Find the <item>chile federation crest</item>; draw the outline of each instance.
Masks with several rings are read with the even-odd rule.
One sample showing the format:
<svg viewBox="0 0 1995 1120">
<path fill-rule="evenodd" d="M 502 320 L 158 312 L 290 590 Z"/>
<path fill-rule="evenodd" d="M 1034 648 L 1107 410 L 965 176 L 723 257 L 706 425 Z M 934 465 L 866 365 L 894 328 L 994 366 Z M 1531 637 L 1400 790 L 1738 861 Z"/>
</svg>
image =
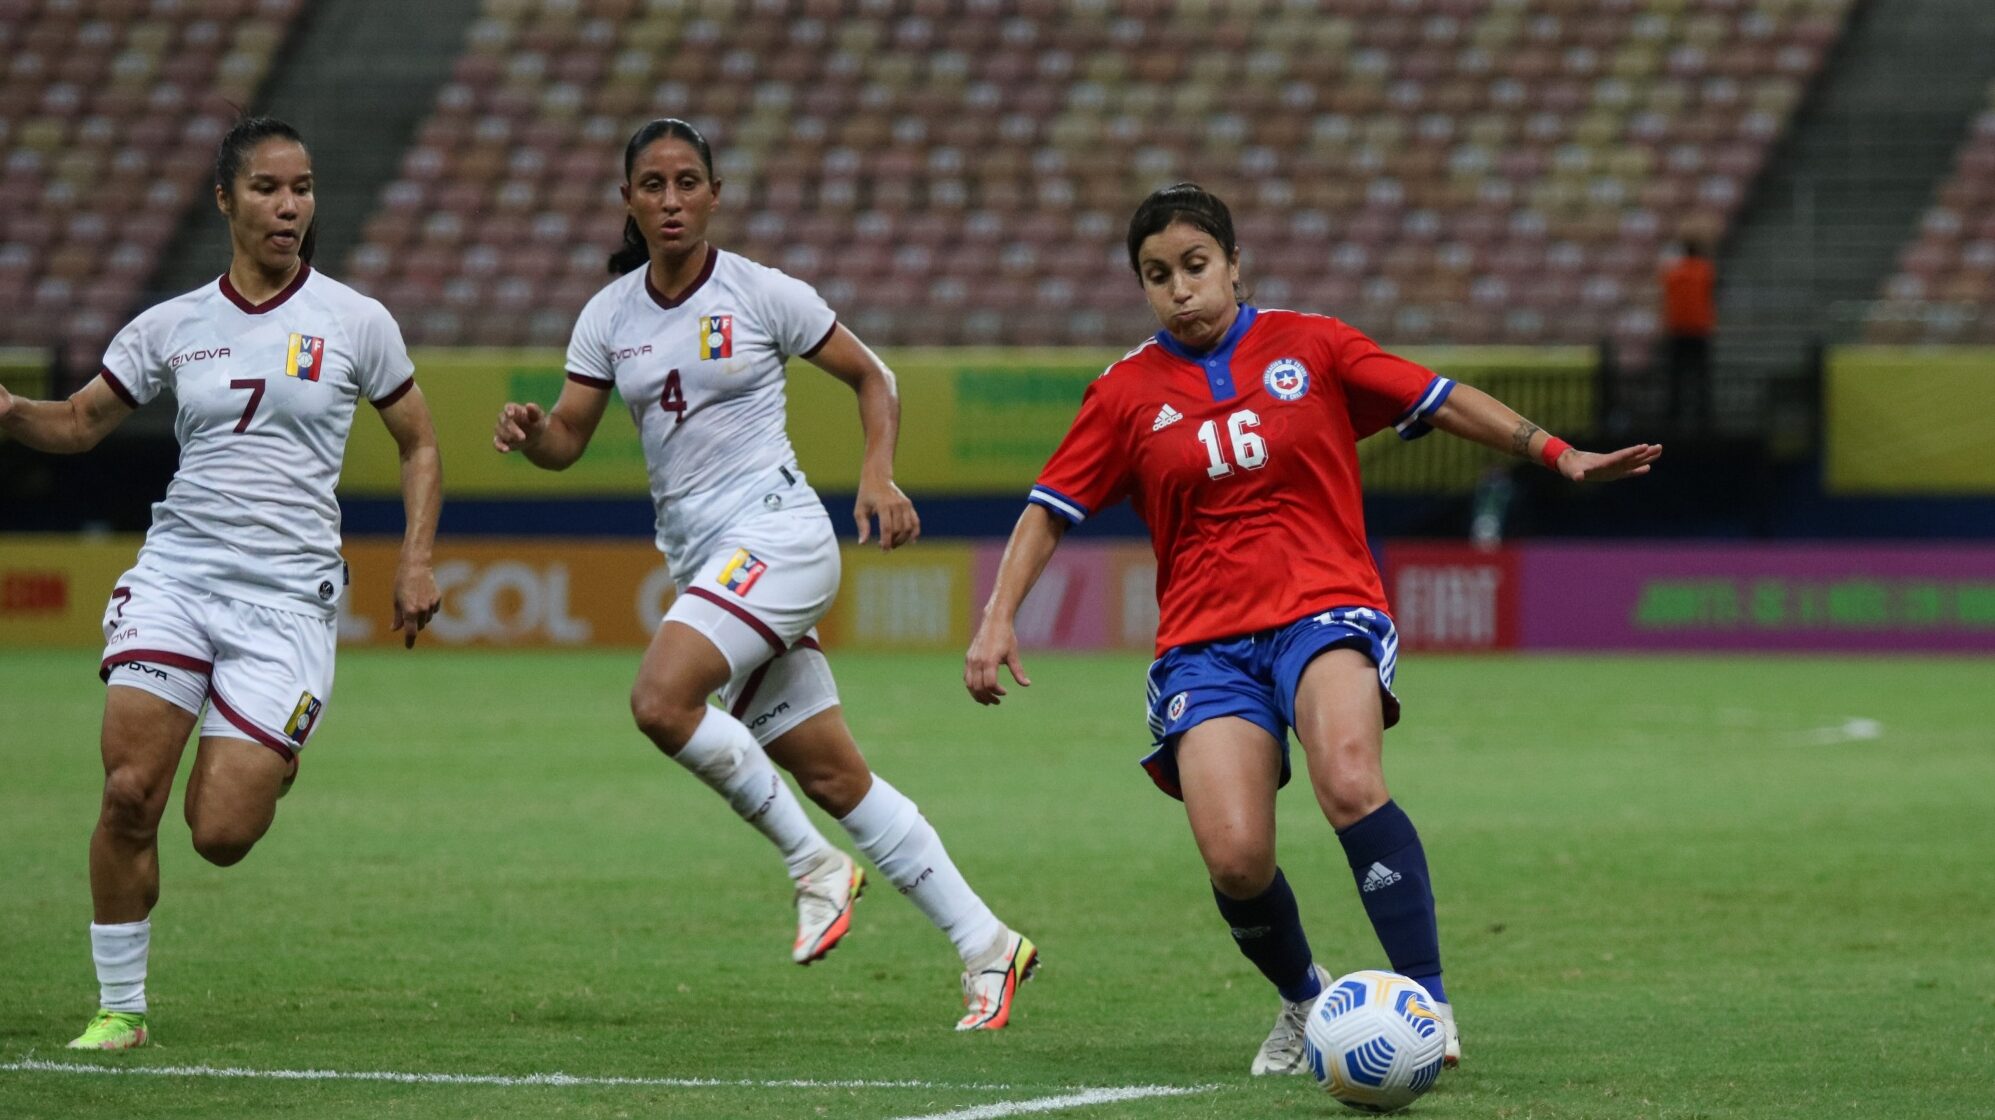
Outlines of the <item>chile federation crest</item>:
<svg viewBox="0 0 1995 1120">
<path fill-rule="evenodd" d="M 1285 357 L 1271 362 L 1264 371 L 1264 383 L 1270 394 L 1283 401 L 1294 401 L 1300 399 L 1308 392 L 1309 376 L 1307 368 L 1300 359 Z"/>
</svg>

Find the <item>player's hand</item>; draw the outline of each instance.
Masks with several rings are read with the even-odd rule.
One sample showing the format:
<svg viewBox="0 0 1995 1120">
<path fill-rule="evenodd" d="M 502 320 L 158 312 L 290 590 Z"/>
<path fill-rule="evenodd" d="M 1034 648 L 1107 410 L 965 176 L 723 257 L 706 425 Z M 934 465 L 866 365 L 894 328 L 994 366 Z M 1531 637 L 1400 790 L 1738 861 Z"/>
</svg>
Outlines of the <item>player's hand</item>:
<svg viewBox="0 0 1995 1120">
<path fill-rule="evenodd" d="M 403 632 L 405 648 L 413 648 L 420 630 L 424 629 L 440 608 L 440 594 L 431 565 L 405 563 L 398 566 L 395 583 L 393 623 L 391 630 Z"/>
<path fill-rule="evenodd" d="M 547 413 L 536 403 L 521 404 L 509 402 L 503 406 L 495 427 L 494 444 L 496 450 L 505 453 L 520 449 L 540 436 L 547 426 Z"/>
<path fill-rule="evenodd" d="M 1007 692 L 1000 682 L 999 667 L 1004 666 L 1018 685 L 1029 688 L 1031 682 L 1021 662 L 1014 628 L 1008 623 L 995 622 L 987 617 L 980 627 L 966 655 L 964 682 L 969 693 L 981 705 L 996 705 Z"/>
<path fill-rule="evenodd" d="M 1557 461 L 1556 468 L 1561 475 L 1573 482 L 1604 482 L 1648 474 L 1652 464 L 1659 459 L 1663 449 L 1661 444 L 1638 444 L 1608 453 L 1595 453 L 1572 449 L 1562 454 Z"/>
<path fill-rule="evenodd" d="M 14 397 L 4 385 L 0 385 L 0 420 L 4 420 L 13 410 Z"/>
<path fill-rule="evenodd" d="M 878 522 L 878 540 L 882 551 L 890 551 L 919 538 L 920 522 L 912 502 L 891 479 L 869 478 L 862 477 L 853 513 L 858 526 L 858 543 L 863 544 L 869 540 L 875 517 Z"/>
</svg>

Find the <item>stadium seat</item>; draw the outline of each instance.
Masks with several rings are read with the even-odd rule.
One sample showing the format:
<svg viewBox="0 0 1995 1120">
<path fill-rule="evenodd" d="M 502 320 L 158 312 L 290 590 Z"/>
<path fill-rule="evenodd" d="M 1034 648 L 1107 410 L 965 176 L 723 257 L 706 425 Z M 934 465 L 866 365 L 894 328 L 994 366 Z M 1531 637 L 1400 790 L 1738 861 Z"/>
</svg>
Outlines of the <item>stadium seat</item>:
<svg viewBox="0 0 1995 1120">
<path fill-rule="evenodd" d="M 550 321 L 575 314 L 604 274 L 584 266 L 613 247 L 622 218 L 614 195 L 615 155 L 628 130 L 649 114 L 683 115 L 706 129 L 734 186 L 718 238 L 853 300 L 841 309 L 877 343 L 970 343 L 1018 338 L 1116 345 L 1143 324 L 1137 292 L 1119 284 L 1121 218 L 1149 188 L 1194 177 L 1233 201 L 1253 283 L 1292 302 L 1425 342 L 1653 340 L 1653 270 L 1660 246 L 1691 222 L 1722 234 L 1842 26 L 1851 0 L 1377 0 L 1333 0 L 1312 11 L 1270 3 L 1256 20 L 1222 19 L 1216 9 L 1133 0 L 1111 5 L 771 0 L 725 22 L 631 1 L 487 0 L 396 184 L 383 193 L 352 272 L 429 281 L 384 289 L 404 323 L 422 315 L 455 277 L 489 286 L 526 278 Z M 392 214 L 414 207 L 459 215 L 424 235 Z M 519 272 L 545 263 L 510 251 L 520 236 L 559 254 L 545 276 Z M 470 316 L 437 331 L 535 333 Z M 421 253 L 451 229 L 455 272 Z M 467 124 L 511 122 L 466 146 Z M 452 181 L 503 184 L 488 192 L 449 189 Z M 49 246 L 27 245 L 38 268 Z"/>
<path fill-rule="evenodd" d="M 289 32 L 300 5 L 290 0 L 206 0 L 195 2 L 0 0 L 0 45 L 8 62 L 0 73 L 0 291 L 10 308 L 34 307 L 34 312 L 0 317 L 0 344 L 53 348 L 72 373 L 94 374 L 105 343 L 129 317 L 178 220 L 201 194 L 215 144 L 227 126 L 225 103 L 246 104 Z"/>
</svg>

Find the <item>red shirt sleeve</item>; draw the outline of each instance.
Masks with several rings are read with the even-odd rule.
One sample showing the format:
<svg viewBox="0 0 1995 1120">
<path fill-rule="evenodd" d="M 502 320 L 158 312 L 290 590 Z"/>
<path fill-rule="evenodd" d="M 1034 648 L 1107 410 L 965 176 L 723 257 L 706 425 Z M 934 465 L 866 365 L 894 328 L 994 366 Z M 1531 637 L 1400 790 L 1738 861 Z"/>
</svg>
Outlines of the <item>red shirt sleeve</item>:
<svg viewBox="0 0 1995 1120">
<path fill-rule="evenodd" d="M 1027 500 L 1040 505 L 1073 524 L 1079 524 L 1098 511 L 1119 502 L 1130 493 L 1129 464 L 1122 428 L 1103 381 L 1098 378 L 1085 392 L 1081 408 L 1064 439 L 1042 471 Z"/>
<path fill-rule="evenodd" d="M 1329 324 L 1329 340 L 1338 377 L 1343 385 L 1354 431 L 1360 440 L 1389 426 L 1396 428 L 1402 439 L 1415 439 L 1431 430 L 1425 420 L 1444 403 L 1456 383 L 1413 362 L 1385 352 L 1369 337 L 1344 323 L 1334 321 Z"/>
</svg>

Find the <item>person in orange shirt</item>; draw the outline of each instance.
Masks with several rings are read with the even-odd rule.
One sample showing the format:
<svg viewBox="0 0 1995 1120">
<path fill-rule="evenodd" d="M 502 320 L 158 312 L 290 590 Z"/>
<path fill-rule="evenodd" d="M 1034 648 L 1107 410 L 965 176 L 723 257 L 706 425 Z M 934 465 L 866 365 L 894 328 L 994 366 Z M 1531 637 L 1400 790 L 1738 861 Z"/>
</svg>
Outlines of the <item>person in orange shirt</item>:
<svg viewBox="0 0 1995 1120">
<path fill-rule="evenodd" d="M 1715 327 L 1715 268 L 1701 245 L 1693 239 L 1680 242 L 1681 257 L 1664 269 L 1661 278 L 1671 421 L 1681 427 L 1705 428 L 1711 424 L 1711 342 Z"/>
</svg>

